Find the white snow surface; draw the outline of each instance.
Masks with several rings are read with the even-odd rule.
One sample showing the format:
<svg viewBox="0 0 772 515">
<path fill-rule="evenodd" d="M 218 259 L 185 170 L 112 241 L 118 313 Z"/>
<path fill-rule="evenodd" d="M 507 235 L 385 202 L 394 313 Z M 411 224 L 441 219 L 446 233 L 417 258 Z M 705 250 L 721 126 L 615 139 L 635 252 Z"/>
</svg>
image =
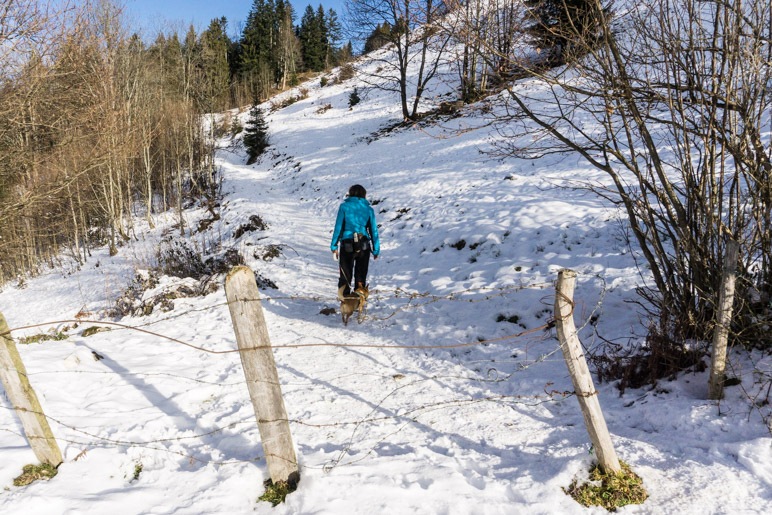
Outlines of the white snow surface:
<svg viewBox="0 0 772 515">
<path fill-rule="evenodd" d="M 575 156 L 550 156 L 535 161 L 495 160 L 485 153 L 498 133 L 485 124 L 484 104 L 467 108 L 461 117 L 379 133 L 400 119 L 395 95 L 367 87 L 356 79 L 322 88 L 318 80 L 304 85 L 308 97 L 266 115 L 272 146 L 256 165 L 247 166 L 237 140 L 221 139 L 217 157 L 224 193 L 219 220 L 204 232 L 187 231 L 189 244 L 206 257 L 223 248 L 235 247 L 255 273 L 277 285 L 260 291 L 301 472 L 299 488 L 277 507 L 258 500 L 269 477 L 225 299 L 222 276 L 215 277 L 219 289 L 205 296 L 175 299 L 172 311 L 113 319 L 107 314 L 138 271 L 154 267 L 159 239 L 179 234 L 174 214 L 154 215 L 154 229 L 136 220 L 134 236 L 113 258 L 102 248 L 81 267 L 62 265 L 0 292 L 0 308 L 17 338 L 57 329 L 68 334 L 67 340 L 17 345 L 65 459 L 55 478 L 18 488 L 11 484 L 26 463 L 37 463 L 6 395 L 0 396 L 0 512 L 4 514 L 376 514 L 580 514 L 606 511 L 579 505 L 564 492 L 573 480 L 586 477 L 594 456 L 571 383 L 554 331 L 543 328 L 551 317 L 557 271 L 568 267 L 578 272 L 575 319 L 589 354 L 600 352 L 608 340 L 624 346 L 642 343 L 647 322 L 635 303 L 635 287 L 644 283 L 626 240 L 623 218 L 613 207 L 574 183 L 607 180 Z M 619 392 L 614 383 L 595 384 L 617 454 L 642 478 L 650 496 L 644 504 L 622 507 L 618 513 L 729 514 L 769 513 L 772 496 L 772 442 L 769 423 L 768 391 L 772 363 L 769 356 L 732 350 L 729 369 L 743 384 L 728 388 L 722 403 L 707 400 L 708 372 L 688 372 L 650 387 Z M 328 249 L 337 207 L 353 183 L 365 185 L 381 226 L 382 256 L 370 264 L 370 303 L 365 322 L 343 326 L 339 314 L 322 315 L 323 308 L 336 308 L 337 265 Z M 101 322 L 117 322 L 143 331 L 118 326 L 85 338 L 81 331 Z M 269 227 L 233 236 L 255 214 Z M 187 226 L 194 229 L 207 212 L 200 208 L 185 211 Z M 358 84 L 363 101 L 349 110 L 349 94 Z M 165 277 L 154 293 L 183 280 Z M 428 92 L 431 101 L 443 100 L 443 88 Z M 263 259 L 272 246 L 279 246 L 279 257 Z"/>
</svg>

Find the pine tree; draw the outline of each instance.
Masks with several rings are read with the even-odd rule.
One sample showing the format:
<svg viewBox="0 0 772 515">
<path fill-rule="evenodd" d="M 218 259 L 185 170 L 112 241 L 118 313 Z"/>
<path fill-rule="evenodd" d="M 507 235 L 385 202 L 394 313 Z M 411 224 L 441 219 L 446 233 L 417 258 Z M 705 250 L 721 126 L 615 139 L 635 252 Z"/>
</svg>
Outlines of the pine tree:
<svg viewBox="0 0 772 515">
<path fill-rule="evenodd" d="M 326 14 L 326 37 L 327 41 L 325 63 L 327 68 L 340 64 L 337 58 L 336 51 L 338 45 L 342 38 L 342 27 L 338 19 L 338 15 L 331 7 Z"/>
<path fill-rule="evenodd" d="M 253 164 L 269 145 L 268 132 L 268 127 L 261 109 L 256 101 L 250 109 L 249 116 L 244 132 L 243 142 L 247 152 L 248 156 L 246 163 L 248 165 Z"/>
<path fill-rule="evenodd" d="M 313 71 L 322 71 L 325 66 L 325 57 L 328 45 L 327 38 L 327 28 L 325 22 L 325 17 L 323 9 L 320 4 L 318 11 L 315 12 L 312 6 L 308 5 L 301 20 L 301 24 L 299 30 L 299 37 L 301 44 L 301 51 L 303 62 L 305 69 Z"/>
<path fill-rule="evenodd" d="M 366 54 L 382 47 L 391 42 L 392 26 L 387 22 L 383 22 L 383 24 L 378 24 L 372 31 L 366 39 L 364 46 L 364 53 Z"/>
<path fill-rule="evenodd" d="M 201 36 L 201 68 L 203 76 L 203 89 L 202 96 L 206 111 L 223 110 L 229 108 L 230 72 L 228 57 L 231 42 L 226 33 L 227 19 L 223 17 L 211 21 L 209 27 Z"/>
<path fill-rule="evenodd" d="M 190 25 L 181 48 L 182 52 L 182 86 L 186 100 L 194 97 L 198 79 L 198 72 L 201 56 L 201 50 L 195 28 Z"/>
<path fill-rule="evenodd" d="M 250 10 L 239 44 L 239 71 L 242 79 L 246 81 L 253 96 L 257 98 L 264 98 L 268 96 L 271 88 L 275 86 L 279 74 L 278 53 L 279 18 L 277 16 L 277 9 L 274 0 L 254 0 L 253 5 Z"/>
</svg>

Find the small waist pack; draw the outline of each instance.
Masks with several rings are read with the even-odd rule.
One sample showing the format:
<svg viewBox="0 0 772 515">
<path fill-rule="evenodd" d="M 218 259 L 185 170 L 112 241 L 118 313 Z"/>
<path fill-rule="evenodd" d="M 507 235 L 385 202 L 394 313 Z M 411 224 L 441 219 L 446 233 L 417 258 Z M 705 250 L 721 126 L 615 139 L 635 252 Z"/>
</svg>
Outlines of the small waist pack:
<svg viewBox="0 0 772 515">
<path fill-rule="evenodd" d="M 369 239 L 365 236 L 361 234 L 355 232 L 353 239 L 345 239 L 341 241 L 343 251 L 348 253 L 352 253 L 356 255 L 364 251 L 370 250 L 370 243 Z"/>
</svg>

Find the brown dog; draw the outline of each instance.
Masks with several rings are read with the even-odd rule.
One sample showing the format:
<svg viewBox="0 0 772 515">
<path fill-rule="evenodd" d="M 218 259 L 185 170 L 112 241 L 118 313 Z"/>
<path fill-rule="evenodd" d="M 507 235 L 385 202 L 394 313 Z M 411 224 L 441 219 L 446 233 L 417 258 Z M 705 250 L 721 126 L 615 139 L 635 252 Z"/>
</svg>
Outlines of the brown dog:
<svg viewBox="0 0 772 515">
<path fill-rule="evenodd" d="M 364 318 L 364 314 L 368 295 L 366 289 L 363 295 L 354 294 L 344 295 L 342 290 L 346 287 L 341 287 L 338 291 L 338 297 L 341 303 L 340 308 L 343 323 L 346 326 L 350 317 L 355 311 L 358 311 L 358 320 L 361 324 Z"/>
</svg>

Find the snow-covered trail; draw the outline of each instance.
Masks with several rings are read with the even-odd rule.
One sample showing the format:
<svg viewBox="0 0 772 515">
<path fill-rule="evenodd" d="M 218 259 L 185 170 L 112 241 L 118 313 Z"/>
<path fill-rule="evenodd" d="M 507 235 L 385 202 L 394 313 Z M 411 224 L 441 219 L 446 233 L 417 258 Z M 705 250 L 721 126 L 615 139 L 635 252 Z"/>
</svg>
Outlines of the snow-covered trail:
<svg viewBox="0 0 772 515">
<path fill-rule="evenodd" d="M 513 384 L 497 376 L 496 363 L 490 359 L 464 359 L 471 351 L 451 348 L 454 343 L 468 344 L 464 331 L 451 338 L 433 339 L 441 332 L 426 326 L 435 311 L 443 322 L 442 306 L 428 306 L 427 314 L 416 317 L 410 310 L 403 321 L 398 310 L 405 303 L 386 287 L 397 277 L 411 272 L 394 258 L 370 264 L 377 292 L 366 323 L 343 326 L 338 315 L 319 315 L 322 306 L 335 307 L 334 295 L 338 269 L 329 252 L 329 239 L 338 199 L 327 202 L 305 202 L 293 198 L 293 181 L 276 181 L 277 169 L 268 172 L 246 168 L 226 158 L 220 162 L 226 175 L 227 211 L 237 207 L 242 218 L 253 211 L 269 223 L 266 239 L 284 245 L 282 268 L 270 267 L 269 276 L 280 285 L 281 293 L 265 292 L 264 308 L 284 387 L 284 395 L 302 465 L 303 488 L 323 488 L 311 495 L 323 495 L 329 512 L 359 513 L 339 491 L 352 481 L 371 502 L 361 512 L 384 509 L 422 513 L 458 513 L 459 504 L 486 497 L 484 512 L 504 512 L 536 490 L 555 488 L 545 477 L 530 477 L 523 464 L 520 446 L 531 447 L 527 453 L 542 462 L 550 455 L 574 455 L 584 452 L 581 447 L 568 452 L 555 448 L 563 430 L 549 425 L 554 415 L 543 403 L 551 404 L 542 380 L 524 379 L 516 389 L 521 400 L 511 407 Z M 421 498 L 436 498 L 435 492 L 455 492 L 452 500 L 425 505 Z M 570 474 L 558 460 L 551 469 L 566 481 Z M 449 350 L 421 349 L 421 345 L 439 344 L 449 345 Z M 577 509 L 568 500 L 563 508 L 570 513 Z M 513 473 L 520 477 L 516 485 L 511 484 Z M 534 344 L 533 338 L 520 343 L 525 346 Z M 241 249 L 250 249 L 249 243 L 241 241 Z M 304 512 L 303 504 L 291 508 Z M 386 348 L 412 345 L 416 348 Z M 412 311 L 425 311 L 418 305 Z"/>
<path fill-rule="evenodd" d="M 226 207 L 226 223 L 238 226 L 247 222 L 250 216 L 257 215 L 268 225 L 268 229 L 257 242 L 245 237 L 239 248 L 244 256 L 259 259 L 259 246 L 273 243 L 280 246 L 283 258 L 287 260 L 281 270 L 272 270 L 281 274 L 272 280 L 281 283 L 283 293 L 313 297 L 323 294 L 318 287 L 337 279 L 337 272 L 334 266 L 322 266 L 322 262 L 327 265 L 333 264 L 329 248 L 330 222 L 310 208 L 310 204 L 302 202 L 274 184 L 275 178 L 270 172 L 259 172 L 234 162 L 239 156 L 222 152 L 217 162 L 227 177 L 224 188 Z M 323 293 L 329 296 L 329 288 Z"/>
</svg>

